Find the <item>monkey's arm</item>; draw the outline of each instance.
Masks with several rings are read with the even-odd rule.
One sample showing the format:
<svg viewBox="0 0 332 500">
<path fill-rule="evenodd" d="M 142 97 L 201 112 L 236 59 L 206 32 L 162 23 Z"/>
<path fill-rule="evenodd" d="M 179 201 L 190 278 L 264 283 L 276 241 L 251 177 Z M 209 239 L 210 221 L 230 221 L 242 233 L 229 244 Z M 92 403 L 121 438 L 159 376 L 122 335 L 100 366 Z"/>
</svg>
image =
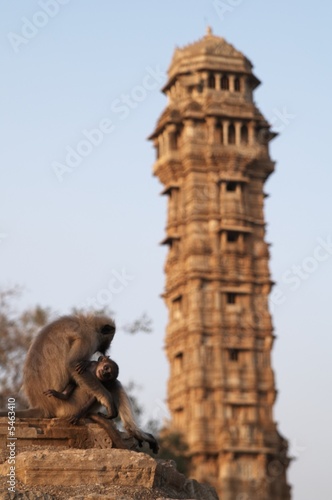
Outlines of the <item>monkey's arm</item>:
<svg viewBox="0 0 332 500">
<path fill-rule="evenodd" d="M 95 397 L 91 397 L 82 407 L 78 412 L 71 417 L 69 418 L 69 422 L 75 425 L 78 421 L 80 419 L 86 416 L 86 415 L 97 401 Z M 112 411 L 111 415 L 108 416 L 109 419 L 113 419 L 117 417 L 118 415 L 118 408 L 112 397 Z"/>
<path fill-rule="evenodd" d="M 74 382 L 69 382 L 65 389 L 61 392 L 51 389 L 44 391 L 45 395 L 50 397 L 52 396 L 57 398 L 63 400 L 67 401 L 77 386 L 78 385 Z"/>
<path fill-rule="evenodd" d="M 89 364 L 85 361 L 88 353 L 88 347 L 85 342 L 78 338 L 76 338 L 72 345 L 68 363 L 68 369 L 72 379 L 90 395 L 95 397 L 100 404 L 106 408 L 109 417 L 113 415 L 113 403 L 111 395 L 93 373 L 85 368 Z"/>
</svg>

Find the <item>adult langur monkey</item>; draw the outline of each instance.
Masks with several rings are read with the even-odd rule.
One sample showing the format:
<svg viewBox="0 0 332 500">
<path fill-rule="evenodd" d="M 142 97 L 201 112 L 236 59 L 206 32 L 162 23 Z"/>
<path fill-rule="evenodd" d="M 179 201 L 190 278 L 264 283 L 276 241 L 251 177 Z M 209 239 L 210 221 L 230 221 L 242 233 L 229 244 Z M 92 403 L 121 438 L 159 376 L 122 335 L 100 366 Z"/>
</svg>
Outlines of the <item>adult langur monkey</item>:
<svg viewBox="0 0 332 500">
<path fill-rule="evenodd" d="M 61 317 L 43 328 L 33 341 L 28 352 L 23 370 L 23 388 L 30 405 L 30 409 L 16 412 L 17 417 L 58 417 L 69 418 L 80 412 L 86 403 L 93 397 L 106 409 L 107 416 L 112 417 L 114 410 L 114 397 L 103 384 L 88 368 L 91 356 L 96 352 L 105 354 L 111 343 L 115 333 L 115 322 L 106 316 L 88 315 L 79 314 Z M 118 402 L 118 412 L 128 433 L 140 442 L 147 441 L 152 449 L 158 450 L 158 445 L 154 437 L 141 431 L 138 427 L 133 416 L 128 397 L 120 383 L 115 391 Z M 77 386 L 70 397 L 66 400 L 45 396 L 45 392 L 51 388 L 58 392 L 63 391 L 72 380 Z M 100 415 L 91 414 L 89 417 L 98 422 L 114 436 L 115 429 L 112 423 Z M 126 448 L 124 444 L 120 446 L 121 437 L 116 446 Z"/>
</svg>

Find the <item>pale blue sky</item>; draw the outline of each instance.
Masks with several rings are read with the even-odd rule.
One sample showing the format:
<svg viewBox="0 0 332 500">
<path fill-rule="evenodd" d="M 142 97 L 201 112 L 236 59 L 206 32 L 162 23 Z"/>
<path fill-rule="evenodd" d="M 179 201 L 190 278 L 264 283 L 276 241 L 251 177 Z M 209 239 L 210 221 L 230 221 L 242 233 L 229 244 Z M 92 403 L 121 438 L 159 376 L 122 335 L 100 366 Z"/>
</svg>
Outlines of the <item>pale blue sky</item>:
<svg viewBox="0 0 332 500">
<path fill-rule="evenodd" d="M 224 15 L 214 7 L 215 2 L 200 0 L 123 2 L 63 0 L 58 9 L 46 14 L 40 6 L 47 0 L 17 0 L 13 2 L 2 2 L 0 19 L 2 75 L 0 81 L 1 116 L 0 249 L 1 288 L 18 283 L 27 287 L 21 307 L 39 303 L 63 313 L 88 301 L 110 302 L 120 326 L 146 311 L 154 321 L 154 334 L 131 337 L 119 330 L 112 353 L 120 365 L 122 381 L 134 379 L 143 386 L 138 396 L 145 405 L 148 416 L 162 418 L 168 368 L 162 348 L 167 315 L 160 296 L 164 285 L 163 266 L 166 251 L 157 244 L 164 237 L 165 201 L 159 194 L 161 187 L 151 174 L 154 157 L 153 147 L 146 141 L 167 101 L 160 91 L 175 46 L 193 42 L 204 35 L 207 23 L 212 26 L 215 34 L 223 36 L 253 62 L 256 76 L 264 83 L 256 90 L 256 102 L 266 117 L 281 133 L 271 146 L 271 157 L 278 162 L 276 172 L 267 183 L 266 217 L 268 225 L 267 240 L 272 243 L 271 275 L 277 283 L 273 303 L 273 318 L 277 336 L 273 359 L 279 393 L 275 414 L 281 431 L 290 441 L 292 454 L 299 457 L 290 468 L 289 479 L 294 488 L 293 500 L 330 500 L 332 496 L 330 476 L 331 416 L 331 334 L 330 289 L 332 258 L 330 134 L 332 109 L 329 92 L 332 87 L 331 52 L 332 41 L 331 26 L 332 6 L 327 0 L 317 3 L 306 1 L 223 0 Z M 105 119 L 112 122 L 112 131 L 94 139 L 100 141 L 72 171 L 64 173 L 60 183 L 53 169 L 54 162 L 64 163 L 66 154 L 85 139 L 84 131 L 95 129 Z M 32 21 L 40 26 L 36 29 L 28 23 Z M 124 268 L 127 277 L 119 279 Z"/>
</svg>

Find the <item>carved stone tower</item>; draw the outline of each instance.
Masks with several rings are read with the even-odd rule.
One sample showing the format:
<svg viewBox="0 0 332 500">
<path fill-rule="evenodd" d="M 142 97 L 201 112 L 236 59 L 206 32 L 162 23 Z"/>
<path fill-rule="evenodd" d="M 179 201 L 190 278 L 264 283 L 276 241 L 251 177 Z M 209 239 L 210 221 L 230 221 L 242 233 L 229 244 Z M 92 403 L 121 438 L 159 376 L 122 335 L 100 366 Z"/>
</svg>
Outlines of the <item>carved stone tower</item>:
<svg viewBox="0 0 332 500">
<path fill-rule="evenodd" d="M 222 38 L 214 36 L 209 28 L 207 35 L 197 42 L 176 50 L 168 72 L 169 78 L 163 90 L 168 98 L 168 104 L 151 136 L 157 151 L 154 173 L 165 187 L 163 194 L 168 195 L 168 217 L 164 244 L 170 246 L 165 267 L 166 283 L 164 297 L 169 313 L 166 340 L 166 351 L 170 365 L 168 402 L 172 418 L 172 429 L 182 432 L 188 444 L 192 476 L 215 486 L 222 500 L 290 500 L 290 489 L 286 481 L 287 443 L 279 434 L 272 413 L 276 392 L 271 360 L 271 353 L 274 337 L 268 306 L 268 297 L 272 284 L 269 272 L 269 248 L 265 241 L 264 198 L 263 185 L 275 167 L 269 156 L 268 143 L 275 135 L 253 101 L 253 91 L 261 82 L 253 75 L 250 61 Z"/>
</svg>

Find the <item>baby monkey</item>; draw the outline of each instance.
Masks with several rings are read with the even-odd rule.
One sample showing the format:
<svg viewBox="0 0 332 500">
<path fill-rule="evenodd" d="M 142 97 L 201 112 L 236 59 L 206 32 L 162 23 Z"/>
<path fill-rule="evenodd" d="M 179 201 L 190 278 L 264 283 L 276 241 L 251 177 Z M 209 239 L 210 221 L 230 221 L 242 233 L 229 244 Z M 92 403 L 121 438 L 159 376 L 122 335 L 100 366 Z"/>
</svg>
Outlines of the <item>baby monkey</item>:
<svg viewBox="0 0 332 500">
<path fill-rule="evenodd" d="M 119 368 L 116 362 L 103 354 L 95 361 L 82 361 L 75 366 L 78 373 L 88 370 L 99 379 L 111 396 L 110 401 L 111 413 L 108 418 L 115 418 L 119 415 L 122 422 L 128 433 L 137 439 L 141 448 L 143 441 L 147 441 L 154 453 L 158 453 L 159 446 L 152 434 L 141 431 L 137 426 L 129 399 L 121 384 L 117 379 L 119 372 Z M 102 416 L 97 414 L 100 404 L 95 397 L 91 397 L 76 413 L 68 418 L 69 422 L 75 425 L 82 418 L 88 415 L 93 420 L 103 427 L 109 434 L 119 448 L 123 448 L 122 441 L 117 439 L 117 434 L 113 432 L 110 434 L 110 428 L 106 425 L 105 420 Z M 51 389 L 44 391 L 45 395 L 67 401 L 71 396 L 77 385 L 74 381 L 70 381 L 62 392 Z"/>
<path fill-rule="evenodd" d="M 88 370 L 100 380 L 105 388 L 112 394 L 111 407 L 112 412 L 109 418 L 116 418 L 118 415 L 118 406 L 115 400 L 115 395 L 117 384 L 114 382 L 117 380 L 119 373 L 119 369 L 118 364 L 107 356 L 101 355 L 97 361 L 83 361 L 76 366 L 76 369 L 79 373 Z M 70 381 L 62 392 L 51 389 L 44 391 L 44 394 L 50 397 L 55 397 L 58 399 L 66 401 L 70 398 L 73 392 L 76 389 L 77 385 L 74 380 Z M 68 419 L 69 422 L 73 424 L 77 424 L 78 420 L 86 415 L 98 403 L 96 398 L 92 396 L 82 407 L 79 411 Z"/>
</svg>

